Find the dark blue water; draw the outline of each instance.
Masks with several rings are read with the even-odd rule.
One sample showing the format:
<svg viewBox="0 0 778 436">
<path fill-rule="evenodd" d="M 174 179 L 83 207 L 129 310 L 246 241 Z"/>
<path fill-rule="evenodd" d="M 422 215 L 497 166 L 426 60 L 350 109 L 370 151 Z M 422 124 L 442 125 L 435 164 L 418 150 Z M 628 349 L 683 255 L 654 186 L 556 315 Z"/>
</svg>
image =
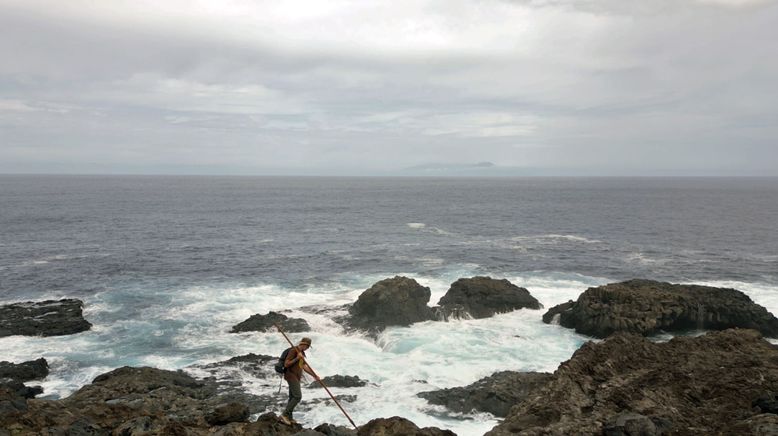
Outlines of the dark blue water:
<svg viewBox="0 0 778 436">
<path fill-rule="evenodd" d="M 727 179 L 521 178 L 497 179 L 351 178 L 83 176 L 0 176 L 0 291 L 4 300 L 28 299 L 51 293 L 77 296 L 112 288 L 147 285 L 166 290 L 193 284 L 278 282 L 289 286 L 325 281 L 346 276 L 402 272 L 431 275 L 467 264 L 474 271 L 496 275 L 529 271 L 568 272 L 615 279 L 642 277 L 674 281 L 713 280 L 778 283 L 778 179 Z"/>
</svg>

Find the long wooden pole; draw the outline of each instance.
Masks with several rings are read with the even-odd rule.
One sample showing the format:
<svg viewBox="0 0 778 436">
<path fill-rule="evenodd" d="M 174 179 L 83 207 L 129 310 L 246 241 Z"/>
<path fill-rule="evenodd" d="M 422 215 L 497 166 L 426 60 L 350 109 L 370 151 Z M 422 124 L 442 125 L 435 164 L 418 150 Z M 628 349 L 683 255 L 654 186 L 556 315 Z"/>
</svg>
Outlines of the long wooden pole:
<svg viewBox="0 0 778 436">
<path fill-rule="evenodd" d="M 335 396 L 331 393 L 329 389 L 320 378 L 313 369 L 307 362 L 304 357 L 301 351 L 292 342 L 286 334 L 277 323 L 275 325 L 278 330 L 284 337 L 291 346 L 296 350 L 297 354 L 314 374 L 316 379 L 319 383 L 326 391 L 347 418 L 354 428 L 358 430 L 358 428 L 354 422 L 347 413 L 342 406 Z"/>
</svg>

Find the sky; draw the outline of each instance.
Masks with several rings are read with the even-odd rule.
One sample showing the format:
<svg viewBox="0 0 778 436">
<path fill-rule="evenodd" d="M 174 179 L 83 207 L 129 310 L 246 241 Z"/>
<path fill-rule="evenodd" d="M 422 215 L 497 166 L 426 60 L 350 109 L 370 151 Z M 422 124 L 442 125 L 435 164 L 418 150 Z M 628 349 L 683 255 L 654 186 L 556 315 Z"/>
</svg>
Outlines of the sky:
<svg viewBox="0 0 778 436">
<path fill-rule="evenodd" d="M 778 176 L 778 0 L 460 0 L 290 1 L 0 0 L 0 173 L 328 175 L 409 175 Z"/>
</svg>

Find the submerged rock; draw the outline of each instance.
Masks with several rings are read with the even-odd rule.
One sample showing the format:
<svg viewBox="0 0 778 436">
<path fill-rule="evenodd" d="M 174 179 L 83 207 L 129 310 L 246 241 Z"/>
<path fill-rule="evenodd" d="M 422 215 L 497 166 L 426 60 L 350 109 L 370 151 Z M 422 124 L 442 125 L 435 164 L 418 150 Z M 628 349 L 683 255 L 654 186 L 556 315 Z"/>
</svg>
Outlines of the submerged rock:
<svg viewBox="0 0 778 436">
<path fill-rule="evenodd" d="M 234 326 L 230 332 L 234 333 L 254 331 L 263 332 L 276 330 L 275 324 L 278 324 L 284 331 L 289 333 L 306 332 L 311 330 L 309 324 L 304 319 L 298 318 L 290 318 L 280 313 L 271 311 L 266 315 L 256 314 L 244 321 Z"/>
<path fill-rule="evenodd" d="M 694 337 L 677 337 L 665 343 L 655 343 L 635 334 L 618 333 L 599 343 L 588 342 L 557 369 L 550 381 L 512 409 L 504 421 L 489 432 L 488 436 L 559 434 L 604 434 L 607 428 L 610 434 L 632 434 L 633 429 L 643 429 L 641 434 L 673 434 L 696 435 L 723 434 L 750 434 L 742 430 L 770 424 L 756 418 L 762 411 L 752 405 L 767 392 L 775 392 L 778 387 L 778 348 L 763 339 L 757 331 L 733 329 Z"/>
<path fill-rule="evenodd" d="M 0 378 L 8 378 L 18 380 L 23 382 L 26 381 L 41 379 L 45 378 L 49 372 L 48 362 L 43 358 L 39 358 L 39 359 L 16 364 L 4 361 L 0 362 Z"/>
<path fill-rule="evenodd" d="M 430 320 L 434 317 L 431 308 L 427 306 L 431 295 L 430 289 L 419 284 L 413 279 L 405 277 L 397 276 L 395 277 L 379 281 L 361 294 L 358 299 L 349 309 L 349 316 L 344 322 L 351 327 L 372 331 L 380 331 L 389 326 L 407 326 L 413 323 Z"/>
<path fill-rule="evenodd" d="M 352 376 L 335 375 L 331 376 L 322 377 L 322 382 L 329 388 L 333 387 L 338 388 L 345 388 L 362 387 L 367 385 L 369 381 L 360 379 L 358 376 Z M 310 388 L 320 388 L 322 387 L 320 383 L 314 381 L 307 386 Z"/>
<path fill-rule="evenodd" d="M 550 309 L 542 319 L 549 323 L 555 314 L 559 314 L 561 326 L 575 329 L 579 333 L 602 338 L 619 331 L 648 335 L 662 331 L 681 331 L 695 329 L 720 330 L 734 327 L 755 329 L 770 337 L 778 337 L 778 319 L 763 307 L 755 303 L 745 294 L 737 290 L 694 285 L 680 285 L 647 280 L 632 280 L 587 289 L 573 304 L 565 303 Z"/>
<path fill-rule="evenodd" d="M 439 308 L 444 318 L 455 317 L 462 317 L 462 311 L 477 319 L 490 317 L 498 313 L 508 312 L 524 308 L 539 309 L 543 306 L 531 295 L 527 289 L 518 287 L 505 279 L 493 279 L 489 277 L 478 276 L 470 278 L 462 278 L 453 283 L 448 291 L 439 301 Z"/>
<path fill-rule="evenodd" d="M 48 336 L 67 335 L 89 330 L 92 325 L 83 318 L 82 310 L 83 302 L 76 299 L 64 299 L 60 300 L 48 300 L 40 302 L 25 302 L 0 306 L 0 337 L 15 335 L 38 336 Z"/>
<path fill-rule="evenodd" d="M 458 413 L 487 412 L 499 417 L 506 416 L 511 407 L 525 399 L 530 393 L 546 384 L 551 378 L 551 374 L 546 373 L 528 372 L 500 371 L 467 386 L 444 389 L 435 391 L 422 392 L 417 395 L 433 404 L 440 405 Z"/>
</svg>

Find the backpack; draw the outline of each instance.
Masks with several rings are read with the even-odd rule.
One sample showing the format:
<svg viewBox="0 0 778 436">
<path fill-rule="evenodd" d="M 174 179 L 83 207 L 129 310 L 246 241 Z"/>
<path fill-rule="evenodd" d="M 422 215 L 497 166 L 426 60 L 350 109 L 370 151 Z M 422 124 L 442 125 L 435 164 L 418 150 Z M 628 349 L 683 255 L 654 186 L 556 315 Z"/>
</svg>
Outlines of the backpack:
<svg viewBox="0 0 778 436">
<path fill-rule="evenodd" d="M 292 348 L 290 347 L 283 351 L 277 362 L 274 366 L 275 371 L 280 374 L 284 374 L 286 372 L 287 368 L 286 369 L 284 365 L 287 357 Z"/>
</svg>

